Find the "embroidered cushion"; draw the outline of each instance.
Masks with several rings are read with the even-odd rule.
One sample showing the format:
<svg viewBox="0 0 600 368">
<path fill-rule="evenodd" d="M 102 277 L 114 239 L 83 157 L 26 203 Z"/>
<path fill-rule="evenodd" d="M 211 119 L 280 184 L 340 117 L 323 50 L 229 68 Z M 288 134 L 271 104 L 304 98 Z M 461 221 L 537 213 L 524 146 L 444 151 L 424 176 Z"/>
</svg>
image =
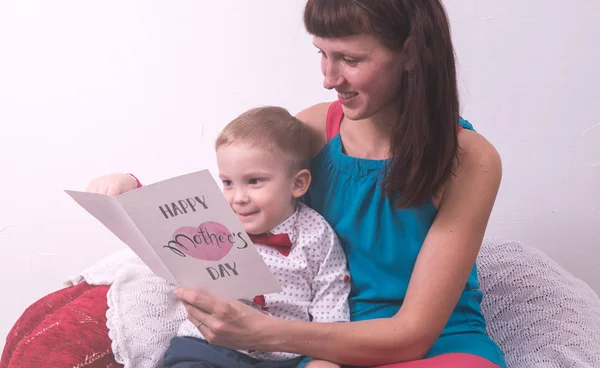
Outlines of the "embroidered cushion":
<svg viewBox="0 0 600 368">
<path fill-rule="evenodd" d="M 111 349 L 111 343 L 106 325 L 106 296 L 109 286 L 92 286 L 84 282 L 77 285 L 56 291 L 40 299 L 25 310 L 8 335 L 0 364 L 0 368 L 57 368 L 61 367 L 88 368 L 117 368 L 123 366 L 115 362 Z"/>
</svg>

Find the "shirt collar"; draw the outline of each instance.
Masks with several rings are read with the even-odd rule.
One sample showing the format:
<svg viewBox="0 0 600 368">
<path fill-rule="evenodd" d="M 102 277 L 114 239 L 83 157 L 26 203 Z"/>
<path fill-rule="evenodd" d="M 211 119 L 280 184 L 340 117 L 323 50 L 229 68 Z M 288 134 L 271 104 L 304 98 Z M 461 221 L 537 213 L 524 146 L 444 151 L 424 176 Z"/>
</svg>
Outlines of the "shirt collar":
<svg viewBox="0 0 600 368">
<path fill-rule="evenodd" d="M 296 240 L 296 231 L 294 231 L 299 215 L 300 209 L 301 204 L 297 205 L 294 213 L 284 221 L 271 230 L 271 234 L 279 234 L 284 233 L 288 235 L 293 244 Z"/>
</svg>

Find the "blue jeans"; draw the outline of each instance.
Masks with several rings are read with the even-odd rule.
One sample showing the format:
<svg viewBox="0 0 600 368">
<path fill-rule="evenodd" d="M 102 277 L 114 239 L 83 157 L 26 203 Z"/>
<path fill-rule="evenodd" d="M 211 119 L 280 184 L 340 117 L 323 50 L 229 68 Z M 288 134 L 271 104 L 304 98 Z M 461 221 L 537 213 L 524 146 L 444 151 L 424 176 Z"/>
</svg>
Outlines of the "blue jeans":
<svg viewBox="0 0 600 368">
<path fill-rule="evenodd" d="M 176 337 L 171 340 L 170 345 L 165 354 L 164 359 L 164 367 L 167 368 L 276 368 L 295 368 L 305 360 L 305 357 L 300 357 L 284 361 L 264 361 L 258 360 L 240 352 L 223 347 L 212 345 L 204 340 L 191 337 Z"/>
</svg>

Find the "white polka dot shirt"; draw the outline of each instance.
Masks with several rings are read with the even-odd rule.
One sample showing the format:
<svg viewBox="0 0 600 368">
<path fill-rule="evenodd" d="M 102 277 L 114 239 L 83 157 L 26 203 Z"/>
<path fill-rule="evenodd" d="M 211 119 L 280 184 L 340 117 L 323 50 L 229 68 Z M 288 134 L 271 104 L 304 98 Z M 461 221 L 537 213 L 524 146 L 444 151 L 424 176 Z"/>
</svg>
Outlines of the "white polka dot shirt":
<svg viewBox="0 0 600 368">
<path fill-rule="evenodd" d="M 288 320 L 320 322 L 348 322 L 350 317 L 348 299 L 350 288 L 350 277 L 344 252 L 334 231 L 320 214 L 300 202 L 295 213 L 270 232 L 276 234 L 287 233 L 292 243 L 292 248 L 288 256 L 283 255 L 274 247 L 256 244 L 257 250 L 281 285 L 282 292 L 269 294 L 254 299 L 259 303 L 248 303 L 275 317 Z M 297 354 L 278 352 L 243 352 L 262 360 L 282 360 L 294 358 Z M 179 335 L 185 334 L 200 337 L 197 328 L 187 321 L 180 330 Z"/>
</svg>

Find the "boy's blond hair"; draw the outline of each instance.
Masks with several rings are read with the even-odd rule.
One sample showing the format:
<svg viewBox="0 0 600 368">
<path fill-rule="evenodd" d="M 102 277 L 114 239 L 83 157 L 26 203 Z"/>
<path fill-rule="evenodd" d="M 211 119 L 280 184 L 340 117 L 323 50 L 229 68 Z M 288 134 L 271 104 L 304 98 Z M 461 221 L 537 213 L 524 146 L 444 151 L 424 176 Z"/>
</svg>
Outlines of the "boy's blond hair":
<svg viewBox="0 0 600 368">
<path fill-rule="evenodd" d="M 292 170 L 298 171 L 302 169 L 308 169 L 311 157 L 311 147 L 312 141 L 310 132 L 304 123 L 289 113 L 285 108 L 273 106 L 263 106 L 246 111 L 229 123 L 220 133 L 216 140 L 215 149 L 232 144 L 244 144 L 273 151 L 277 155 L 283 155 L 289 162 Z"/>
</svg>

